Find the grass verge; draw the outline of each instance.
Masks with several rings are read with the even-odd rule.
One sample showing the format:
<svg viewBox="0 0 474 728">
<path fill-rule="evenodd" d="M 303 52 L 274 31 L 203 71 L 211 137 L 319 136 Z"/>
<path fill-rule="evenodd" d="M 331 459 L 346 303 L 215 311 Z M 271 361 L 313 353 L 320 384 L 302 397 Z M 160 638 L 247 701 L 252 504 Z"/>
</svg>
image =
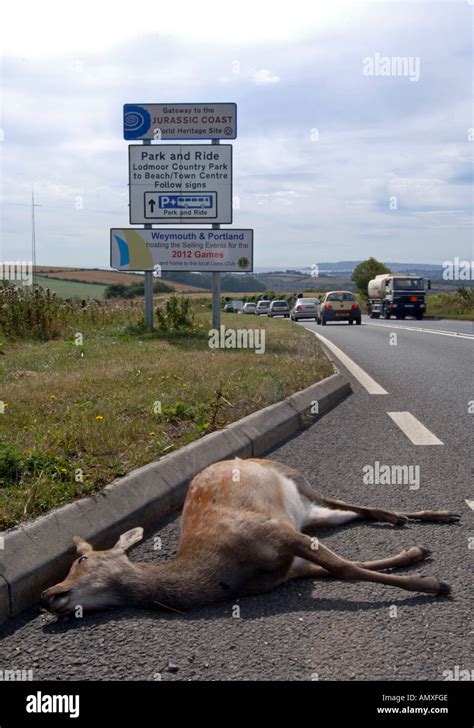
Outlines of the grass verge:
<svg viewBox="0 0 474 728">
<path fill-rule="evenodd" d="M 192 332 L 163 335 L 144 333 L 141 322 L 143 300 L 136 305 L 111 303 L 109 313 L 95 322 L 86 311 L 83 320 L 62 339 L 43 342 L 0 342 L 0 403 L 0 471 L 0 529 L 4 529 L 82 496 L 99 490 L 114 479 L 177 448 L 330 375 L 333 370 L 312 333 L 285 320 L 248 317 L 224 314 L 223 321 L 227 328 L 259 327 L 266 331 L 265 354 L 256 354 L 253 350 L 208 349 L 210 307 L 206 300 L 193 300 L 194 326 Z M 82 335 L 82 344 L 75 335 L 79 330 Z"/>
</svg>

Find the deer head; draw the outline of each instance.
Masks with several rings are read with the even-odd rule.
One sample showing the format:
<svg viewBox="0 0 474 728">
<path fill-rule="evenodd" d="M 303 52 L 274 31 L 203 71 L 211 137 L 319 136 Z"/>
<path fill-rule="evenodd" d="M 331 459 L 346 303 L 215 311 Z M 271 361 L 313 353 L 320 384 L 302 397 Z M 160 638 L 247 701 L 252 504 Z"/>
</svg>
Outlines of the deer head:
<svg viewBox="0 0 474 728">
<path fill-rule="evenodd" d="M 127 585 L 135 578 L 136 566 L 128 560 L 127 551 L 143 538 L 143 528 L 137 527 L 122 534 L 113 548 L 105 551 L 95 551 L 91 545 L 79 537 L 73 537 L 78 556 L 72 565 L 66 578 L 61 582 L 45 590 L 41 595 L 40 604 L 46 610 L 58 615 L 72 614 L 79 606 L 84 611 L 101 609 L 130 603 Z"/>
</svg>

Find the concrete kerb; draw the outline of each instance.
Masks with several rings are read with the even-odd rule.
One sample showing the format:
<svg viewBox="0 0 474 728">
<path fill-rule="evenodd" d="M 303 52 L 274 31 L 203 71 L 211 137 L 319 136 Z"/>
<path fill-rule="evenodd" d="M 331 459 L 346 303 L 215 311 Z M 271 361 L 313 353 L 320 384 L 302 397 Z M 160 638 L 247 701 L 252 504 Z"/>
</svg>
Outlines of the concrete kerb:
<svg viewBox="0 0 474 728">
<path fill-rule="evenodd" d="M 259 457 L 329 411 L 351 392 L 350 383 L 338 373 L 325 380 L 204 437 L 157 461 L 141 467 L 107 486 L 99 493 L 62 507 L 30 522 L 2 534 L 4 547 L 0 552 L 0 624 L 9 616 L 16 615 L 37 601 L 42 590 L 65 576 L 75 553 L 72 539 L 75 534 L 91 541 L 98 548 L 110 548 L 122 532 L 137 525 L 147 528 L 182 505 L 189 481 L 199 472 L 214 462 L 235 457 Z M 314 402 L 318 403 L 316 414 L 314 410 Z"/>
<path fill-rule="evenodd" d="M 5 621 L 8 617 L 10 612 L 9 605 L 10 600 L 9 595 L 9 591 L 8 584 L 0 574 L 0 624 Z"/>
</svg>

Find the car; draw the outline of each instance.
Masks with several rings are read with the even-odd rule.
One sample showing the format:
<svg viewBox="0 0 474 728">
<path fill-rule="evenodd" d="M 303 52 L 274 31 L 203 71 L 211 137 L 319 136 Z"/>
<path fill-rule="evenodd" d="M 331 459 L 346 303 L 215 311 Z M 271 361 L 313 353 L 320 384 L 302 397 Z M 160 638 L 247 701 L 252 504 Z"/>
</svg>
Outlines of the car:
<svg viewBox="0 0 474 728">
<path fill-rule="evenodd" d="M 268 312 L 268 317 L 281 316 L 288 318 L 290 317 L 290 308 L 288 302 L 284 300 L 275 300 L 271 302 Z"/>
<path fill-rule="evenodd" d="M 313 319 L 317 321 L 319 310 L 320 302 L 318 298 L 298 298 L 292 308 L 290 317 L 294 321 L 306 319 Z"/>
<path fill-rule="evenodd" d="M 255 314 L 257 306 L 258 305 L 254 302 L 249 302 L 245 303 L 242 309 L 242 314 Z"/>
<path fill-rule="evenodd" d="M 325 294 L 320 304 L 317 322 L 319 324 L 326 325 L 328 321 L 347 321 L 351 325 L 355 321 L 357 325 L 361 325 L 361 310 L 354 294 L 348 291 L 332 291 Z"/>
<path fill-rule="evenodd" d="M 223 309 L 224 312 L 231 313 L 241 313 L 244 305 L 243 301 L 237 300 L 233 300 L 225 305 Z"/>
<path fill-rule="evenodd" d="M 257 304 L 255 312 L 256 315 L 263 315 L 267 314 L 270 306 L 271 301 L 265 300 L 260 300 Z"/>
</svg>

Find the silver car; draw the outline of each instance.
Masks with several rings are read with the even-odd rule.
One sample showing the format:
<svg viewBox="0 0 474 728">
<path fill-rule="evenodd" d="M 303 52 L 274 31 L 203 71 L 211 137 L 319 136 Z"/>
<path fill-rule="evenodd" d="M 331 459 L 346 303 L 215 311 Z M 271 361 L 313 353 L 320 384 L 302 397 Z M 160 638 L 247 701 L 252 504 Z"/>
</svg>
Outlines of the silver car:
<svg viewBox="0 0 474 728">
<path fill-rule="evenodd" d="M 290 314 L 290 308 L 288 303 L 284 300 L 274 300 L 270 305 L 268 312 L 268 317 L 281 316 L 286 317 L 284 318 L 289 318 Z"/>
<path fill-rule="evenodd" d="M 320 300 L 317 298 L 301 298 L 296 300 L 295 304 L 290 314 L 291 320 L 296 321 L 307 319 L 313 319 L 316 321 L 319 315 Z"/>
<path fill-rule="evenodd" d="M 260 300 L 262 301 L 258 301 L 257 306 L 255 312 L 256 315 L 264 315 L 268 314 L 269 309 L 270 305 L 271 302 L 267 300 Z"/>
<path fill-rule="evenodd" d="M 253 302 L 248 302 L 244 304 L 242 311 L 243 314 L 255 314 L 256 310 L 257 304 Z"/>
</svg>

